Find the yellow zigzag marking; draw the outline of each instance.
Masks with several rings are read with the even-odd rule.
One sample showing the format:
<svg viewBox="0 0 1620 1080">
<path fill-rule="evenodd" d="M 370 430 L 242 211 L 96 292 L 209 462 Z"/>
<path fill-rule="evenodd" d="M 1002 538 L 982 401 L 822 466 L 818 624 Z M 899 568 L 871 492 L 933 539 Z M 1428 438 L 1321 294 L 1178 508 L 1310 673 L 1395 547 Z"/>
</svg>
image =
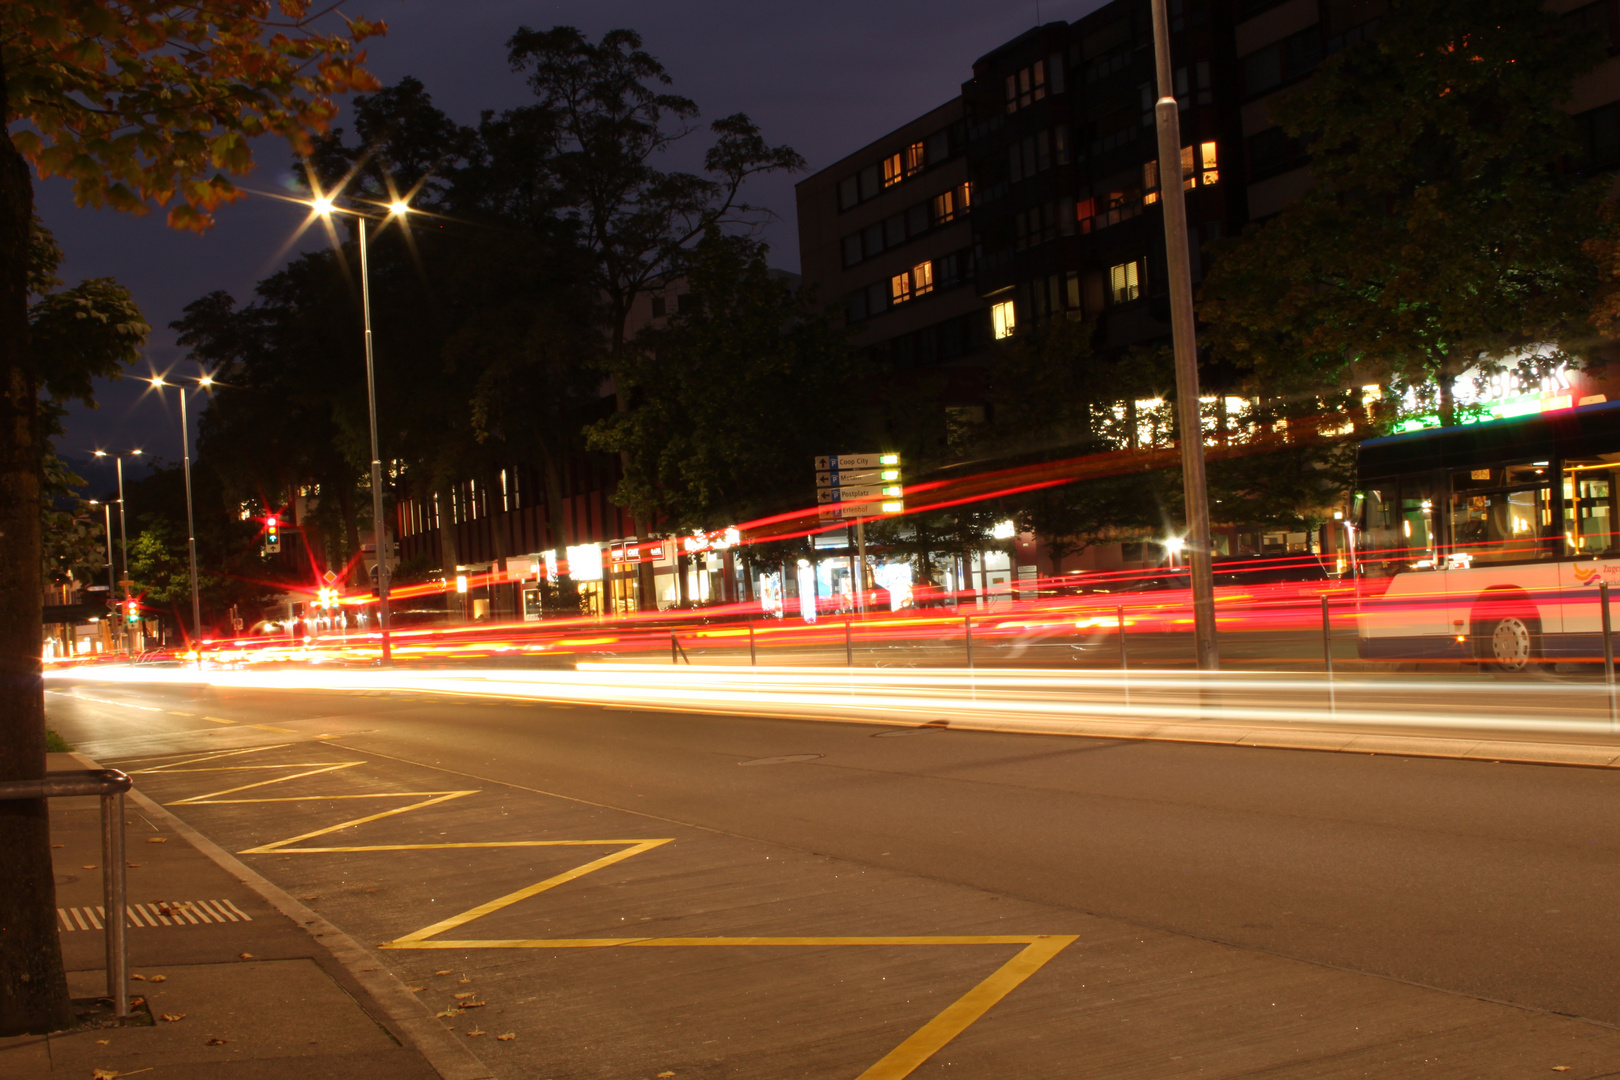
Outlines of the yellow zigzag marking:
<svg viewBox="0 0 1620 1080">
<path fill-rule="evenodd" d="M 264 747 L 215 753 L 140 772 L 214 772 L 296 768 L 306 771 L 178 800 L 167 805 L 199 805 L 427 796 L 423 801 L 361 817 L 244 850 L 238 854 L 306 854 L 477 848 L 618 846 L 615 851 L 379 946 L 391 950 L 512 948 L 555 949 L 695 947 L 805 947 L 971 945 L 1022 945 L 1016 954 L 860 1075 L 856 1080 L 902 1080 L 1078 938 L 1074 935 L 1040 935 L 588 938 L 556 939 L 444 939 L 437 936 L 534 896 L 667 843 L 674 838 L 591 840 L 543 840 L 295 847 L 290 845 L 473 794 L 478 790 L 397 792 L 306 796 L 221 798 L 287 781 L 352 768 L 365 761 L 257 765 L 186 766 L 279 747 Z"/>
</svg>

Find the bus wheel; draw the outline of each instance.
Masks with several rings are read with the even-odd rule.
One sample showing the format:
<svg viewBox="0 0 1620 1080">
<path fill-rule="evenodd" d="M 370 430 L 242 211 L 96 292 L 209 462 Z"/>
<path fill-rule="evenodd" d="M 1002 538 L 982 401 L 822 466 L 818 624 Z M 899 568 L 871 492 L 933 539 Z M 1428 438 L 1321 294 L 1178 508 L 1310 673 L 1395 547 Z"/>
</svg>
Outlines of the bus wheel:
<svg viewBox="0 0 1620 1080">
<path fill-rule="evenodd" d="M 1488 657 L 1498 670 L 1509 672 L 1525 672 L 1535 667 L 1535 644 L 1539 629 L 1535 620 L 1514 615 L 1510 615 L 1488 623 Z"/>
</svg>

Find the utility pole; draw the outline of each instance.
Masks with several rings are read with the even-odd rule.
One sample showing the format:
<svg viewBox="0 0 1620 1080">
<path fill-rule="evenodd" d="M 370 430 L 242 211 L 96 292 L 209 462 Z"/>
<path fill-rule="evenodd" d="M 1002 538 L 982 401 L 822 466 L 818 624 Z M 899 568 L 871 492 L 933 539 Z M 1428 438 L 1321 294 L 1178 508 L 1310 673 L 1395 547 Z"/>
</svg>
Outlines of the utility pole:
<svg viewBox="0 0 1620 1080">
<path fill-rule="evenodd" d="M 1197 347 L 1192 291 L 1178 102 L 1175 97 L 1166 0 L 1151 0 L 1159 97 L 1155 106 L 1159 155 L 1159 179 L 1166 245 L 1176 377 L 1178 418 L 1187 524 L 1185 540 L 1192 586 L 1196 657 L 1199 670 L 1219 670 L 1214 601 L 1209 513 L 1201 423 Z"/>
</svg>

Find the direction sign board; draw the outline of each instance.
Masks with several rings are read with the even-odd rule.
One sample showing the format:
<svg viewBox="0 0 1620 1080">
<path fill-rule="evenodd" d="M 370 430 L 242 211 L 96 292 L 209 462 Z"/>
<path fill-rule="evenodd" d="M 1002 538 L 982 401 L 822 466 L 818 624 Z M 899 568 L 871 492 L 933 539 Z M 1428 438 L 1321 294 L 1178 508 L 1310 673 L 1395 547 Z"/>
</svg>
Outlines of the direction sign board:
<svg viewBox="0 0 1620 1080">
<path fill-rule="evenodd" d="M 833 470 L 858 469 L 875 469 L 887 466 L 894 467 L 900 464 L 899 454 L 875 453 L 819 456 L 814 458 L 814 469 L 819 472 Z"/>
<path fill-rule="evenodd" d="M 816 471 L 817 487 L 825 487 L 899 482 L 901 478 L 901 470 L 895 467 L 880 469 L 842 470 Z"/>
<path fill-rule="evenodd" d="M 899 485 L 867 486 L 824 487 L 817 490 L 817 503 L 825 503 L 878 500 L 888 498 L 893 499 L 902 497 L 902 489 Z"/>
</svg>

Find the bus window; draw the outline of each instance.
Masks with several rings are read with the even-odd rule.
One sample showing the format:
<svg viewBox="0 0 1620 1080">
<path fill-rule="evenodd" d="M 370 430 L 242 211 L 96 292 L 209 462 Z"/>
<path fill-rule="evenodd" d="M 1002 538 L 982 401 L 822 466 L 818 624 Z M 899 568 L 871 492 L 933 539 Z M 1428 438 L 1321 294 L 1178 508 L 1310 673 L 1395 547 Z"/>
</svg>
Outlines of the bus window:
<svg viewBox="0 0 1620 1080">
<path fill-rule="evenodd" d="M 1401 486 L 1401 516 L 1402 544 L 1406 549 L 1405 558 L 1416 568 L 1426 560 L 1428 569 L 1434 566 L 1435 551 L 1433 486 L 1427 477 L 1408 477 L 1403 479 Z"/>
<path fill-rule="evenodd" d="M 1616 502 L 1620 495 L 1620 464 L 1599 459 L 1566 461 L 1563 475 L 1564 520 L 1566 552 L 1570 556 L 1612 554 L 1620 549 L 1615 530 Z"/>
<path fill-rule="evenodd" d="M 1365 576 L 1387 577 L 1406 567 L 1401 558 L 1407 545 L 1401 535 L 1394 481 L 1358 491 L 1356 497 L 1358 526 L 1357 537 L 1360 553 L 1358 561 Z"/>
<path fill-rule="evenodd" d="M 1550 534 L 1551 508 L 1547 462 L 1475 469 L 1452 474 L 1451 524 L 1454 552 L 1467 554 L 1472 564 L 1509 562 L 1548 557 L 1555 553 Z"/>
</svg>

